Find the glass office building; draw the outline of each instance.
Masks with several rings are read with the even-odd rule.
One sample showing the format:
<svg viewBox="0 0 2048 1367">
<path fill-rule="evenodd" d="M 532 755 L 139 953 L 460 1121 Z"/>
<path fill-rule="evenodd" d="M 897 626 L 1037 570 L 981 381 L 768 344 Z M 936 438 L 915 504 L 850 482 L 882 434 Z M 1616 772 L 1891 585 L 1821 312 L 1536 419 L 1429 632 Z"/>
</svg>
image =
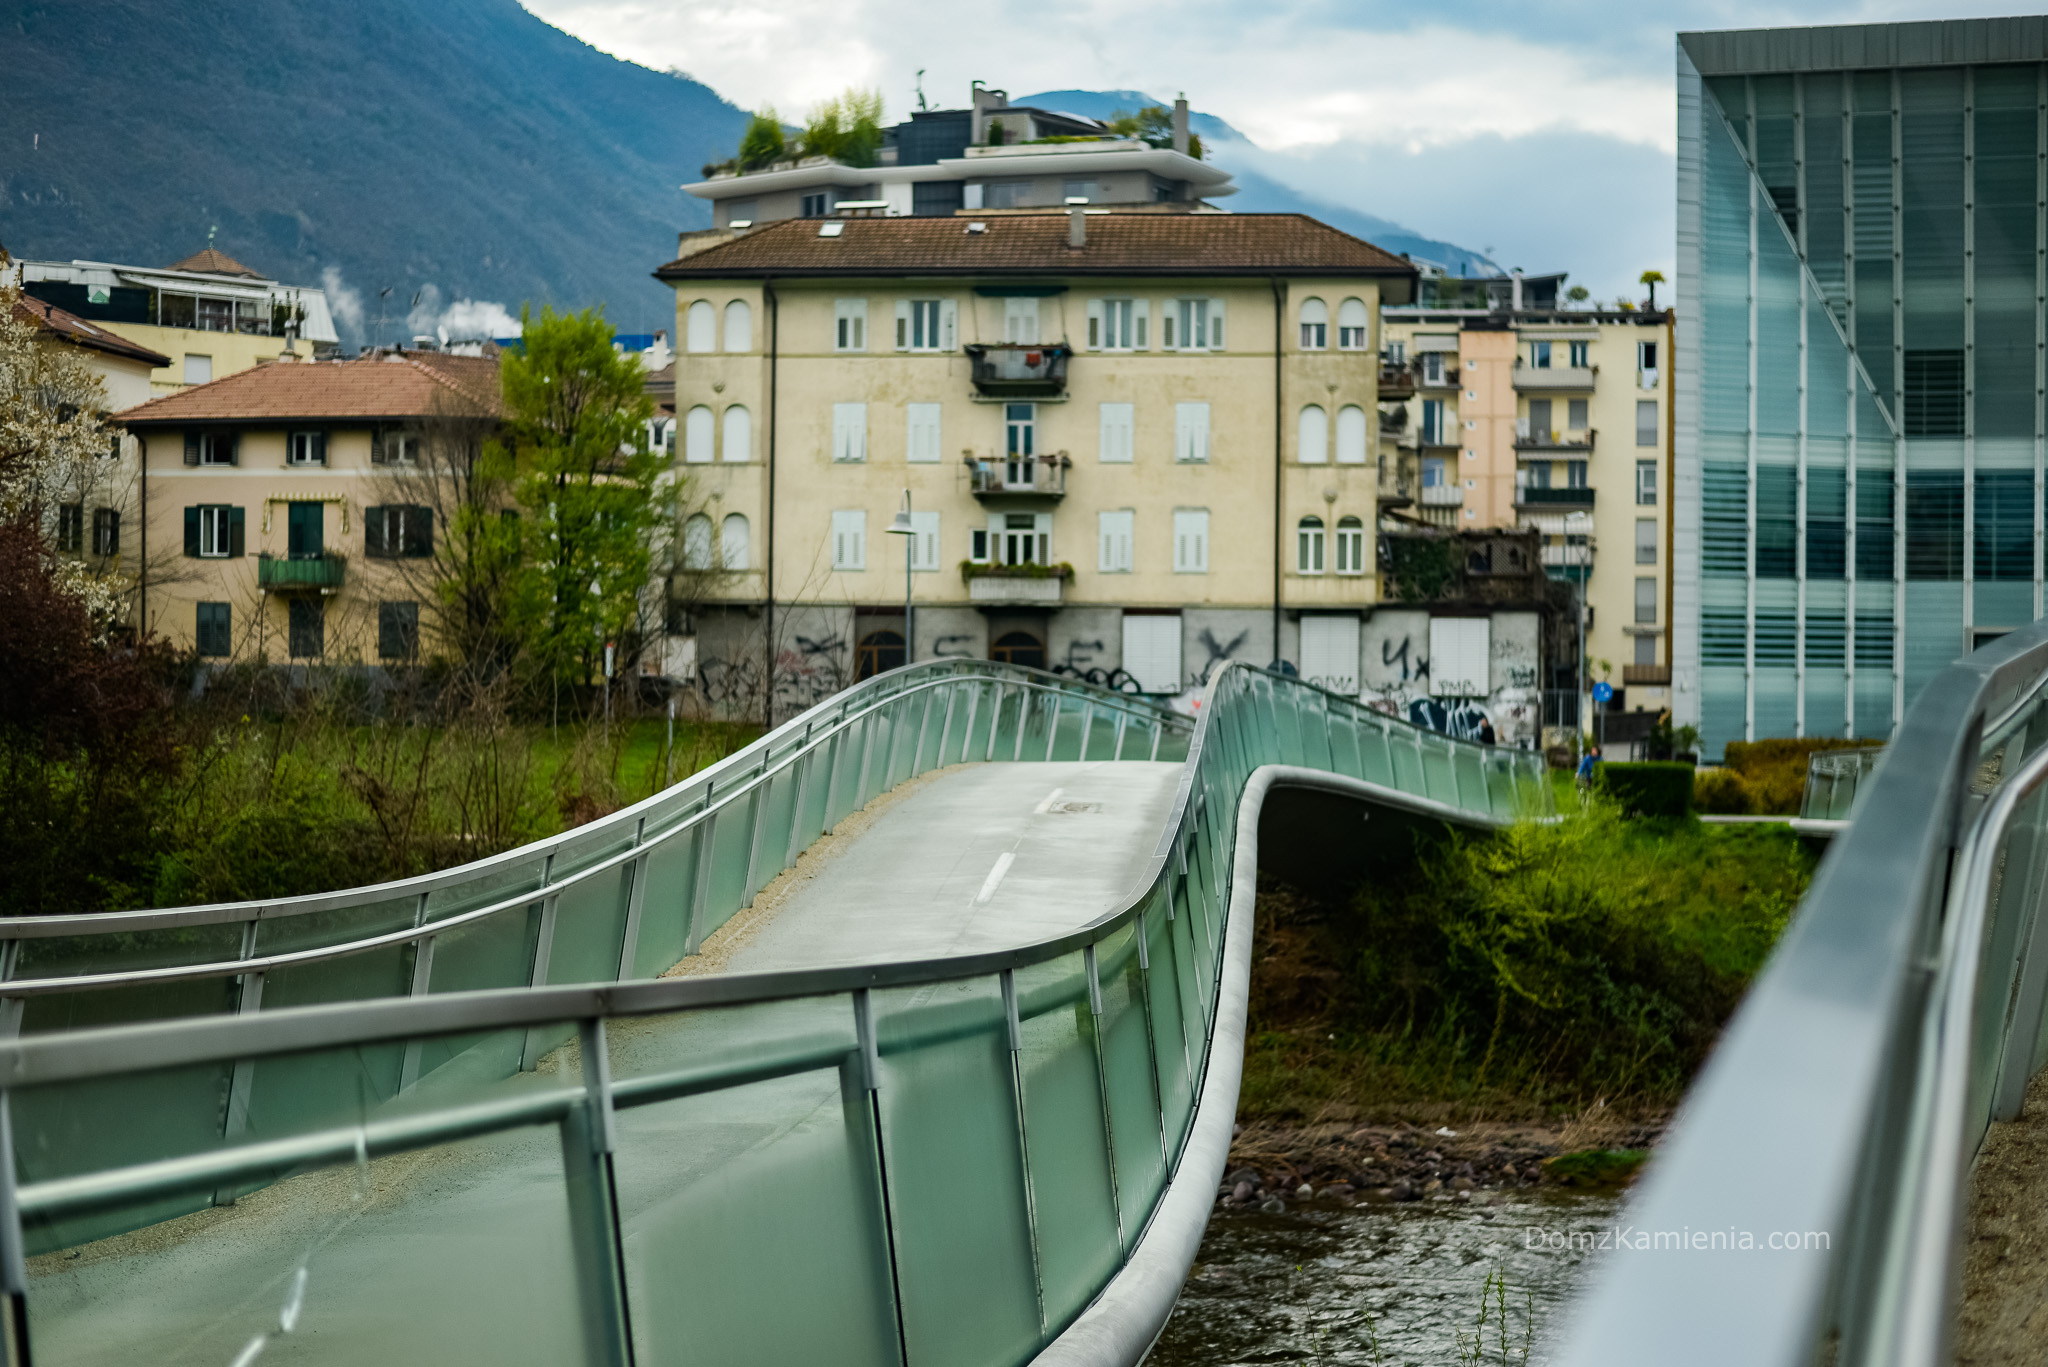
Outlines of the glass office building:
<svg viewBox="0 0 2048 1367">
<path fill-rule="evenodd" d="M 1963 652 L 2042 613 L 2044 317 L 2048 279 L 2048 20 L 2034 18 L 1679 35 L 1673 649 L 1675 721 L 1699 725 L 1708 759 L 1731 740 L 1802 735 L 1884 737 L 1928 680 Z"/>
</svg>

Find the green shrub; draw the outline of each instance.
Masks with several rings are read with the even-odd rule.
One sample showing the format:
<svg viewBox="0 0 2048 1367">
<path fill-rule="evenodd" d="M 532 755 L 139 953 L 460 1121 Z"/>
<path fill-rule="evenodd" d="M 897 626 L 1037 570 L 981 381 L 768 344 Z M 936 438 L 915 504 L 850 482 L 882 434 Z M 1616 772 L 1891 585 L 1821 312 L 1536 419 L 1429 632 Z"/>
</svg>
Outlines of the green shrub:
<svg viewBox="0 0 2048 1367">
<path fill-rule="evenodd" d="M 1753 795 L 1741 774 L 1724 767 L 1698 769 L 1693 782 L 1693 806 L 1700 813 L 1718 815 L 1748 815 L 1756 812 Z"/>
<path fill-rule="evenodd" d="M 1627 815 L 1655 817 L 1685 817 L 1691 814 L 1693 800 L 1694 766 L 1672 762 L 1627 762 L 1596 765 L 1595 774 L 1599 786 L 1619 803 Z"/>
<path fill-rule="evenodd" d="M 1760 814 L 1796 815 L 1806 787 L 1808 761 L 1815 752 L 1866 747 L 1879 742 L 1833 738 L 1808 737 L 1804 738 L 1768 738 L 1751 742 L 1730 741 L 1725 745 L 1724 766 L 1740 775 L 1747 788 L 1751 811 Z"/>
</svg>

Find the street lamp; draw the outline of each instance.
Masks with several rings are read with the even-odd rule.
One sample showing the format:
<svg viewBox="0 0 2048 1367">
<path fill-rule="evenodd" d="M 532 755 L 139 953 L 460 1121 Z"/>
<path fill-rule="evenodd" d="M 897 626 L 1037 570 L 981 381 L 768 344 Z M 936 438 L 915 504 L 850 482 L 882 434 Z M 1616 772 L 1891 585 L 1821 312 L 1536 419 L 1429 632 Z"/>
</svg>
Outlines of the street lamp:
<svg viewBox="0 0 2048 1367">
<path fill-rule="evenodd" d="M 905 584 L 905 665 L 914 662 L 914 623 L 912 593 L 912 572 L 915 556 L 915 529 L 912 522 L 911 493 L 906 487 L 901 506 L 892 522 L 886 529 L 887 534 L 906 537 Z"/>
</svg>

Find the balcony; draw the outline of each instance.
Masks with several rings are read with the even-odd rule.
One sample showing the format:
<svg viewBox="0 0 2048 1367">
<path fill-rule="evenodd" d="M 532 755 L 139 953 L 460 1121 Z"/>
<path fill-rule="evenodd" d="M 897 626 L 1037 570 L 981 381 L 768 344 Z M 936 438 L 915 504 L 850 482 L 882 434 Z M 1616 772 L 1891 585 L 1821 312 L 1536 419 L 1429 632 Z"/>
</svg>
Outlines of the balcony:
<svg viewBox="0 0 2048 1367">
<path fill-rule="evenodd" d="M 1593 547 L 1586 545 L 1546 545 L 1541 548 L 1541 562 L 1545 568 L 1588 568 L 1593 562 Z"/>
<path fill-rule="evenodd" d="M 337 553 L 310 557 L 282 557 L 265 553 L 258 558 L 258 587 L 265 592 L 296 592 L 332 594 L 340 589 L 344 581 L 345 558 Z"/>
<path fill-rule="evenodd" d="M 1063 600 L 1064 584 L 1072 579 L 1074 572 L 1070 564 L 1039 565 L 1030 563 L 1014 565 L 968 563 L 962 565 L 963 578 L 967 581 L 970 602 L 980 606 L 1016 606 L 1039 607 L 1058 606 Z"/>
<path fill-rule="evenodd" d="M 1671 681 L 1671 669 L 1669 665 L 1646 665 L 1624 664 L 1623 669 L 1623 682 L 1625 686 L 1668 686 Z"/>
<path fill-rule="evenodd" d="M 1380 369 L 1377 386 L 1378 395 L 1381 400 L 1396 400 L 1411 397 L 1417 388 L 1414 373 L 1406 367 L 1384 367 Z"/>
<path fill-rule="evenodd" d="M 1595 432 L 1590 429 L 1560 433 L 1553 431 L 1528 431 L 1525 420 L 1518 420 L 1514 449 L 1528 458 L 1541 459 L 1582 459 L 1588 457 L 1594 449 Z"/>
<path fill-rule="evenodd" d="M 1421 496 L 1420 501 L 1423 507 L 1457 507 L 1463 505 L 1465 492 L 1462 486 L 1454 484 L 1426 485 L 1420 491 Z"/>
<path fill-rule="evenodd" d="M 1516 492 L 1516 507 L 1579 509 L 1591 509 L 1595 502 L 1595 491 L 1591 488 L 1557 488 L 1519 487 Z"/>
<path fill-rule="evenodd" d="M 979 394 L 990 399 L 1044 399 L 1064 396 L 1071 348 L 1064 344 L 968 344 L 964 349 L 972 362 L 972 380 Z"/>
<path fill-rule="evenodd" d="M 968 457 L 965 462 L 969 472 L 970 490 L 978 499 L 1025 498 L 1059 499 L 1064 497 L 1066 472 L 1071 466 L 1071 459 L 1063 452 L 1018 459 Z"/>
<path fill-rule="evenodd" d="M 1445 366 L 1433 376 L 1428 367 L 1418 364 L 1416 385 L 1421 388 L 1432 389 L 1457 389 L 1461 383 L 1461 369 L 1456 366 Z"/>
<path fill-rule="evenodd" d="M 1594 389 L 1597 367 L 1534 367 L 1518 363 L 1514 371 L 1513 384 L 1517 391 L 1529 391 L 1589 393 Z"/>
</svg>

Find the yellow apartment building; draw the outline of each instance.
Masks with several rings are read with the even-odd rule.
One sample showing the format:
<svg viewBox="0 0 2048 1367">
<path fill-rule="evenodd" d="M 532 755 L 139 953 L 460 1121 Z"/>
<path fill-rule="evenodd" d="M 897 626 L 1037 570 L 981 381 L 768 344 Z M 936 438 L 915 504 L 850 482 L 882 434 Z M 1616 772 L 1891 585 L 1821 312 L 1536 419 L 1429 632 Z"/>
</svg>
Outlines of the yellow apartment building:
<svg viewBox="0 0 2048 1367">
<path fill-rule="evenodd" d="M 206 660 L 341 664 L 409 661 L 418 658 L 436 538 L 443 533 L 443 498 L 432 480 L 439 443 L 474 440 L 498 413 L 497 360 L 430 353 L 377 354 L 349 361 L 281 361 L 148 401 L 117 416 L 140 444 L 144 517 L 137 548 L 145 571 L 139 615 L 146 628 Z"/>
<path fill-rule="evenodd" d="M 1669 311 L 1536 308 L 1435 308 L 1425 305 L 1387 310 L 1384 321 L 1386 369 L 1400 377 L 1409 396 L 1382 408 L 1380 460 L 1390 470 L 1414 468 L 1415 496 L 1410 515 L 1440 525 L 1471 529 L 1523 527 L 1544 533 L 1544 563 L 1554 577 L 1584 584 L 1587 654 L 1593 680 L 1605 679 L 1618 691 L 1620 710 L 1658 712 L 1670 706 L 1670 373 L 1672 321 Z M 1568 695 L 1573 692 L 1569 660 L 1545 688 Z"/>
<path fill-rule="evenodd" d="M 656 272 L 677 291 L 676 449 L 692 512 L 681 536 L 686 565 L 723 567 L 720 587 L 671 628 L 694 636 L 707 691 L 737 702 L 742 681 L 772 671 L 779 712 L 903 659 L 958 655 L 1064 669 L 1146 691 L 1177 695 L 1224 659 L 1284 660 L 1346 692 L 1360 686 L 1360 615 L 1374 604 L 1379 311 L 1411 298 L 1416 271 L 1407 261 L 1303 216 L 1127 213 L 1073 206 L 1066 212 L 804 219 L 685 236 L 682 255 Z M 907 496 L 909 535 L 888 534 Z"/>
<path fill-rule="evenodd" d="M 279 283 L 210 246 L 170 266 L 155 268 L 86 261 L 23 261 L 16 263 L 23 291 L 164 357 L 150 375 L 152 394 L 167 394 L 232 375 L 288 354 L 306 358 L 330 353 L 339 345 L 324 289 Z"/>
</svg>

